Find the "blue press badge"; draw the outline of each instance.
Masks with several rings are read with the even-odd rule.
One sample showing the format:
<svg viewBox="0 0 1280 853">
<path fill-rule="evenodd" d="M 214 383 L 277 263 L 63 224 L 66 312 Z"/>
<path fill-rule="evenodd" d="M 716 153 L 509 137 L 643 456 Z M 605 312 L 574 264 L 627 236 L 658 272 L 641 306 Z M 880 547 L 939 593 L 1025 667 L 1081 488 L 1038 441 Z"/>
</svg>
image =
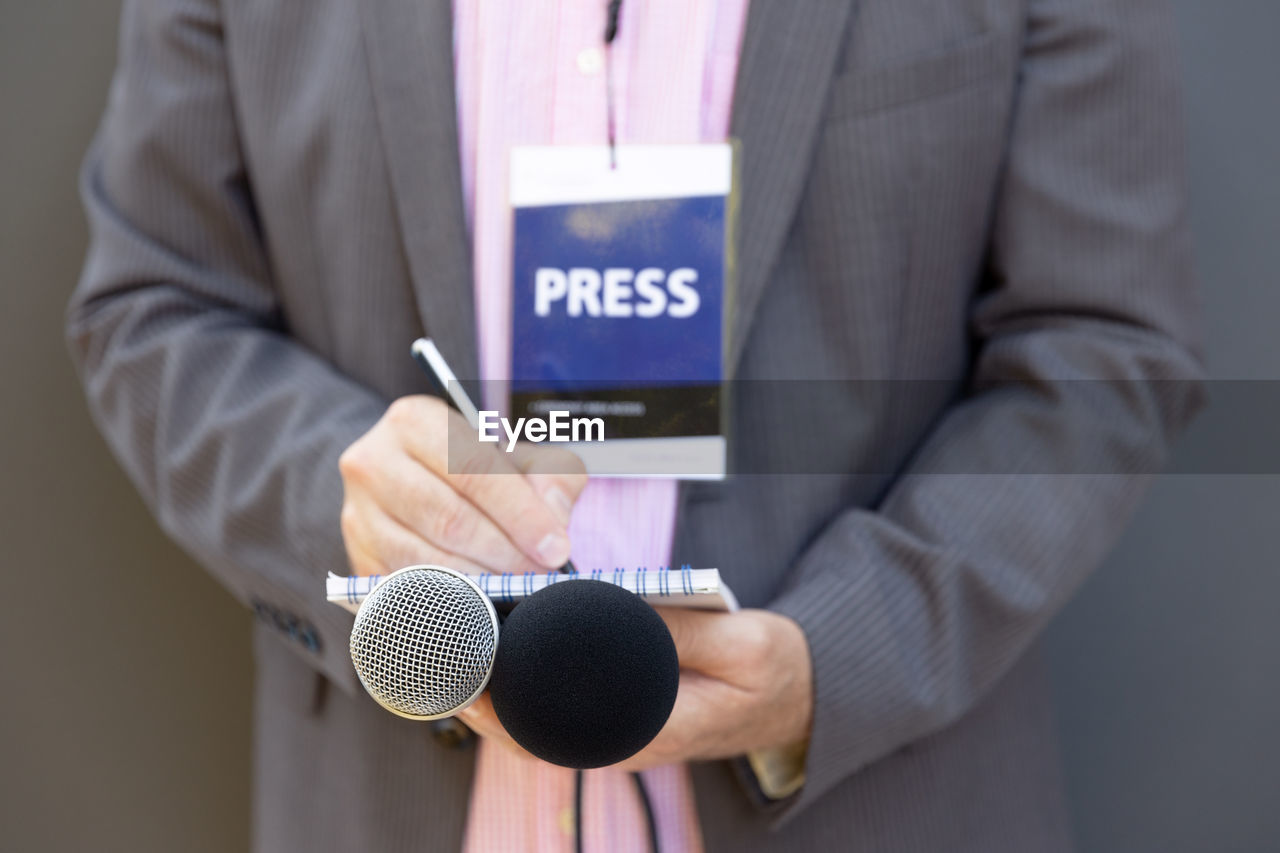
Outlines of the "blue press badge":
<svg viewBox="0 0 1280 853">
<path fill-rule="evenodd" d="M 722 478 L 725 474 L 726 443 L 723 428 L 724 337 L 732 183 L 732 146 L 726 145 L 624 146 L 617 149 L 617 168 L 611 168 L 607 147 L 516 148 L 512 151 L 511 196 L 514 218 L 513 264 L 512 415 L 543 417 L 552 410 L 602 418 L 604 441 L 573 446 L 593 475 Z"/>
</svg>

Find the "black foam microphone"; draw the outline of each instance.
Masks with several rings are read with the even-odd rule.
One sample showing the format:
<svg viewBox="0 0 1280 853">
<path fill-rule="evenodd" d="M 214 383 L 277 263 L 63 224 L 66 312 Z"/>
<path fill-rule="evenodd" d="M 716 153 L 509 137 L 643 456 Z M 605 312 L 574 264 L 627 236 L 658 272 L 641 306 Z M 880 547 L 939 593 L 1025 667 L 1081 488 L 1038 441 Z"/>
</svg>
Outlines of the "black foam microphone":
<svg viewBox="0 0 1280 853">
<path fill-rule="evenodd" d="M 505 620 L 489 686 L 495 712 L 513 739 L 537 758 L 565 767 L 585 769 L 615 764 L 643 749 L 663 727 L 674 705 L 679 681 L 679 664 L 674 644 L 664 621 L 641 597 L 623 588 L 603 581 L 575 580 L 552 584 L 521 602 Z"/>
</svg>

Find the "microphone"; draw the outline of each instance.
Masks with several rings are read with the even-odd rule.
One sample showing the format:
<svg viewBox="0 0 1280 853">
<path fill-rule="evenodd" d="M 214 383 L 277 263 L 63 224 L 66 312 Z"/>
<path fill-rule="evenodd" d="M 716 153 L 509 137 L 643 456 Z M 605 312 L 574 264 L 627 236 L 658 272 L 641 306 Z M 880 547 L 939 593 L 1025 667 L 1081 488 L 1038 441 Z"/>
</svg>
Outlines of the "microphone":
<svg viewBox="0 0 1280 853">
<path fill-rule="evenodd" d="M 664 621 L 640 596 L 612 583 L 578 579 L 551 584 L 520 603 L 506 620 L 493 669 L 490 694 L 496 714 L 514 740 L 539 759 L 565 767 L 587 769 L 615 764 L 640 751 L 660 732 L 674 706 L 680 677 L 676 648 Z"/>
<path fill-rule="evenodd" d="M 662 729 L 674 705 L 680 676 L 675 646 L 663 620 L 643 599 L 627 590 L 602 581 L 566 580 L 548 586 L 521 602 L 507 618 L 498 643 L 498 618 L 490 600 L 468 577 L 440 566 L 413 566 L 394 572 L 373 590 L 358 610 L 350 642 L 352 660 L 362 685 L 380 706 L 409 719 L 430 720 L 450 716 L 471 704 L 488 685 L 497 716 L 513 739 L 536 757 L 561 766 L 584 769 L 617 763 L 639 751 Z"/>
<path fill-rule="evenodd" d="M 403 568 L 390 574 L 370 592 L 358 610 L 348 646 L 355 670 L 364 688 L 379 705 L 397 715 L 416 720 L 432 720 L 452 716 L 476 700 L 489 681 L 498 642 L 498 617 L 490 600 L 473 581 L 460 573 L 442 566 L 425 565 Z"/>
</svg>

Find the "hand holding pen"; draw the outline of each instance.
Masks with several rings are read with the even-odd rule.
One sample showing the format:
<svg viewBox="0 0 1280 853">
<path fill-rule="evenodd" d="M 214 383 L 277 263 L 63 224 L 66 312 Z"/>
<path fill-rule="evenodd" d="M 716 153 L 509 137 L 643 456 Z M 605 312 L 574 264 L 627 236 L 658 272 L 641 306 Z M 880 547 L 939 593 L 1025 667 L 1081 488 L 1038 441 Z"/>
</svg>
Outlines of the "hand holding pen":
<svg viewBox="0 0 1280 853">
<path fill-rule="evenodd" d="M 434 343 L 430 338 L 418 338 L 412 345 L 411 354 L 432 381 L 441 398 L 445 400 L 454 410 L 462 415 L 473 431 L 477 430 L 479 418 L 477 409 L 464 388 Z M 558 571 L 565 573 L 576 573 L 576 568 L 571 560 L 567 559 Z"/>
<path fill-rule="evenodd" d="M 585 473 L 566 473 L 562 455 L 531 452 L 502 453 L 480 442 L 449 442 L 450 430 L 474 434 L 475 408 L 434 346 L 426 340 L 415 343 L 414 357 L 427 363 L 429 373 L 445 393 L 442 398 L 419 394 L 395 400 L 378 423 L 344 452 L 338 462 L 344 485 L 342 531 L 352 569 L 357 574 L 381 574 L 406 565 L 429 563 L 446 565 L 464 572 L 544 572 L 568 565 L 570 546 L 567 529 L 572 508 L 587 480 Z"/>
</svg>

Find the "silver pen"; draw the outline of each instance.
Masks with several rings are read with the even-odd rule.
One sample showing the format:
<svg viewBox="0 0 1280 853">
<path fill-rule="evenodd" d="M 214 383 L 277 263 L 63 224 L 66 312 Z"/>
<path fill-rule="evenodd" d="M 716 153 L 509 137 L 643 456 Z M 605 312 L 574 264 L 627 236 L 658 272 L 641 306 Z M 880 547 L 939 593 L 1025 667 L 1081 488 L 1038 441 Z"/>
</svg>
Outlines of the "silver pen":
<svg viewBox="0 0 1280 853">
<path fill-rule="evenodd" d="M 473 429 L 478 429 L 479 416 L 475 405 L 432 340 L 424 337 L 414 341 L 411 347 L 411 353 L 415 360 L 424 370 L 432 381 L 440 395 L 450 406 L 460 413 Z M 577 570 L 570 559 L 558 570 L 562 573 L 576 574 Z"/>
</svg>

